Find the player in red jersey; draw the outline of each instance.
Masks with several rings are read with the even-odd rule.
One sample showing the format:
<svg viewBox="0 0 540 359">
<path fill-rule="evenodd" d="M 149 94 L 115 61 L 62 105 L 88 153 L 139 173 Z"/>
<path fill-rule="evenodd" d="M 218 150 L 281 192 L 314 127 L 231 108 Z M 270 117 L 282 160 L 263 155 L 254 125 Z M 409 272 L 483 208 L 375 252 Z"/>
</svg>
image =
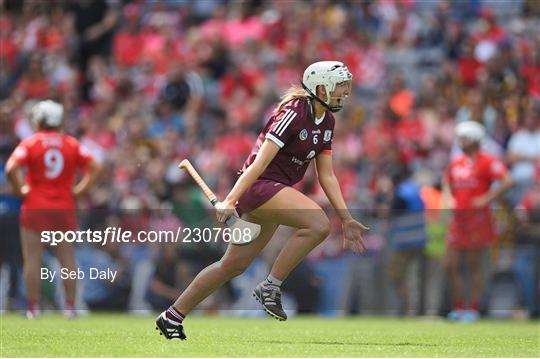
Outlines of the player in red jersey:
<svg viewBox="0 0 540 359">
<path fill-rule="evenodd" d="M 32 120 L 38 129 L 37 133 L 22 141 L 16 148 L 8 160 L 6 166 L 6 173 L 16 194 L 24 199 L 20 214 L 21 238 L 24 264 L 23 269 L 28 304 L 27 317 L 31 319 L 39 315 L 39 304 L 41 288 L 40 271 L 43 249 L 40 237 L 40 231 L 51 230 L 65 231 L 76 229 L 75 198 L 86 192 L 95 181 L 99 172 L 99 167 L 89 154 L 84 152 L 76 139 L 60 132 L 63 115 L 63 105 L 47 99 L 36 104 L 32 111 Z M 75 270 L 75 262 L 73 244 L 62 242 L 55 247 L 56 254 L 63 268 Z M 65 315 L 71 317 L 75 314 L 74 305 L 76 283 L 74 279 L 65 279 L 64 284 L 66 291 Z M 78 169 L 86 171 L 80 182 L 74 185 L 75 176 Z M 23 181 L 21 174 L 23 167 L 27 170 Z"/>
<path fill-rule="evenodd" d="M 345 203 L 332 166 L 332 144 L 335 120 L 332 113 L 339 111 L 350 93 L 352 76 L 344 64 L 336 61 L 323 61 L 312 64 L 305 70 L 302 82 L 303 88 L 293 87 L 286 94 L 258 138 L 251 154 L 246 161 L 235 185 L 224 201 L 217 205 L 217 217 L 222 223 L 238 208 L 243 214 L 243 218 L 261 225 L 261 233 L 255 241 L 245 246 L 230 245 L 221 260 L 202 270 L 174 304 L 161 314 L 155 322 L 167 339 L 177 338 L 185 339 L 182 324 L 184 317 L 199 303 L 226 282 L 244 271 L 270 240 L 279 225 L 286 225 L 297 229 L 296 233 L 289 239 L 277 258 L 267 279 L 256 287 L 253 294 L 269 314 L 282 321 L 288 317 L 282 307 L 280 285 L 307 254 L 326 238 L 330 230 L 329 218 L 318 204 L 291 186 L 302 179 L 311 160 L 315 159 L 319 182 L 342 221 L 344 238 L 354 251 L 365 251 L 362 235 L 368 228 L 353 219 Z"/>
<path fill-rule="evenodd" d="M 448 234 L 447 243 L 447 263 L 454 294 L 454 309 L 449 315 L 450 319 L 465 319 L 475 320 L 478 316 L 478 304 L 482 293 L 481 266 L 481 258 L 486 249 L 490 247 L 494 239 L 494 230 L 491 220 L 490 203 L 512 186 L 512 180 L 505 165 L 499 160 L 480 151 L 480 143 L 484 135 L 484 129 L 482 125 L 473 121 L 466 121 L 457 125 L 456 130 L 458 141 L 463 153 L 452 160 L 445 173 L 444 192 L 452 203 L 453 215 Z M 463 295 L 463 279 L 461 275 L 460 260 L 467 260 L 471 277 L 471 294 L 469 310 L 465 310 Z M 497 181 L 501 182 L 496 186 L 492 186 Z"/>
</svg>

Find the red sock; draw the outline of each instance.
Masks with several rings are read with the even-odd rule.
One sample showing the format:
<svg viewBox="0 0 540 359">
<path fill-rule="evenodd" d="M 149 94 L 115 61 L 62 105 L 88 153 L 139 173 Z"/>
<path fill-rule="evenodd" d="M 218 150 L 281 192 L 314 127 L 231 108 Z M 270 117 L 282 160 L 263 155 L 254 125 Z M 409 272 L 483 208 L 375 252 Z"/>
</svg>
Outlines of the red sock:
<svg viewBox="0 0 540 359">
<path fill-rule="evenodd" d="M 39 301 L 35 300 L 31 300 L 33 301 L 28 301 L 28 307 L 27 309 L 32 312 L 35 312 L 40 310 L 40 305 Z"/>
<path fill-rule="evenodd" d="M 465 308 L 463 299 L 459 298 L 454 301 L 454 309 L 459 310 L 463 310 Z"/>
<path fill-rule="evenodd" d="M 75 308 L 74 300 L 66 300 L 65 307 L 65 309 L 71 310 Z"/>
</svg>

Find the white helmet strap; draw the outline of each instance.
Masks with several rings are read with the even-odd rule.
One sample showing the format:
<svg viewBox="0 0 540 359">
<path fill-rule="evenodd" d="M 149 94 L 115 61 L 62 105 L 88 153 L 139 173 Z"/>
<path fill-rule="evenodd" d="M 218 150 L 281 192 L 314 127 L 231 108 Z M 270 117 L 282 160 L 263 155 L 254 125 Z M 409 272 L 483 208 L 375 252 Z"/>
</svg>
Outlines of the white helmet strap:
<svg viewBox="0 0 540 359">
<path fill-rule="evenodd" d="M 324 101 L 314 93 L 301 81 L 301 84 L 305 91 L 307 91 L 310 96 L 318 101 L 329 110 L 333 112 L 331 107 Z"/>
</svg>

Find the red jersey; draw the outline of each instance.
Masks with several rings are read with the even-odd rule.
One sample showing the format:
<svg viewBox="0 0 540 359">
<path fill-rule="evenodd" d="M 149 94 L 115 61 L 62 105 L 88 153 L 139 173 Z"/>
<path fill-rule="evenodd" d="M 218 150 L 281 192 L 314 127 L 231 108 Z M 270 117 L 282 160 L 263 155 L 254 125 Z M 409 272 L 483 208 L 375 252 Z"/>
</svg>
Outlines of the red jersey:
<svg viewBox="0 0 540 359">
<path fill-rule="evenodd" d="M 277 113 L 272 116 L 260 134 L 250 155 L 244 164 L 242 171 L 246 170 L 254 161 L 259 149 L 265 140 L 269 139 L 278 145 L 280 149 L 261 176 L 260 179 L 272 180 L 286 185 L 291 186 L 302 180 L 311 160 L 324 151 L 330 152 L 333 139 L 333 132 L 336 118 L 327 110 L 322 118 L 314 121 L 312 113 L 310 100 L 306 98 L 291 100 Z"/>
<path fill-rule="evenodd" d="M 77 169 L 84 169 L 91 160 L 91 156 L 83 151 L 78 141 L 73 137 L 54 131 L 40 131 L 20 143 L 11 156 L 18 164 L 27 168 L 25 179 L 25 183 L 30 186 L 30 192 L 25 199 L 23 208 L 34 209 L 75 209 L 75 202 L 72 190 Z"/>
<path fill-rule="evenodd" d="M 472 158 L 464 154 L 457 157 L 449 164 L 446 173 L 446 177 L 451 189 L 452 194 L 455 200 L 455 210 L 448 234 L 448 243 L 450 247 L 461 249 L 475 249 L 489 246 L 493 242 L 495 234 L 492 223 L 491 214 L 488 206 L 473 210 L 472 201 L 476 198 L 484 195 L 489 191 L 492 184 L 506 175 L 507 169 L 501 161 L 484 153 L 479 153 Z"/>
<path fill-rule="evenodd" d="M 471 203 L 474 198 L 479 197 L 487 193 L 494 182 L 504 177 L 508 171 L 505 165 L 499 160 L 487 154 L 480 152 L 473 158 L 463 154 L 451 161 L 446 171 L 446 177 L 451 189 L 454 198 L 456 202 L 456 209 L 469 209 L 473 208 Z"/>
</svg>

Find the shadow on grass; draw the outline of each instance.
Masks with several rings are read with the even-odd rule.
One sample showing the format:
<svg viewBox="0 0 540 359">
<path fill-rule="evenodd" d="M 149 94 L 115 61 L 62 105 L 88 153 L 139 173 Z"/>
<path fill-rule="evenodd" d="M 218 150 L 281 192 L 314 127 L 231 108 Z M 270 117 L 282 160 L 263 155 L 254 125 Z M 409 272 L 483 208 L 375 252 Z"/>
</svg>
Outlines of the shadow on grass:
<svg viewBox="0 0 540 359">
<path fill-rule="evenodd" d="M 410 346 L 429 347 L 433 347 L 437 346 L 436 344 L 416 343 L 411 342 L 391 343 L 384 343 L 376 342 L 378 343 L 362 342 L 355 342 L 333 341 L 307 341 L 285 340 L 255 340 L 255 342 L 274 344 L 300 344 L 339 345 L 370 346 L 387 346 L 391 347 L 396 346 Z"/>
</svg>

